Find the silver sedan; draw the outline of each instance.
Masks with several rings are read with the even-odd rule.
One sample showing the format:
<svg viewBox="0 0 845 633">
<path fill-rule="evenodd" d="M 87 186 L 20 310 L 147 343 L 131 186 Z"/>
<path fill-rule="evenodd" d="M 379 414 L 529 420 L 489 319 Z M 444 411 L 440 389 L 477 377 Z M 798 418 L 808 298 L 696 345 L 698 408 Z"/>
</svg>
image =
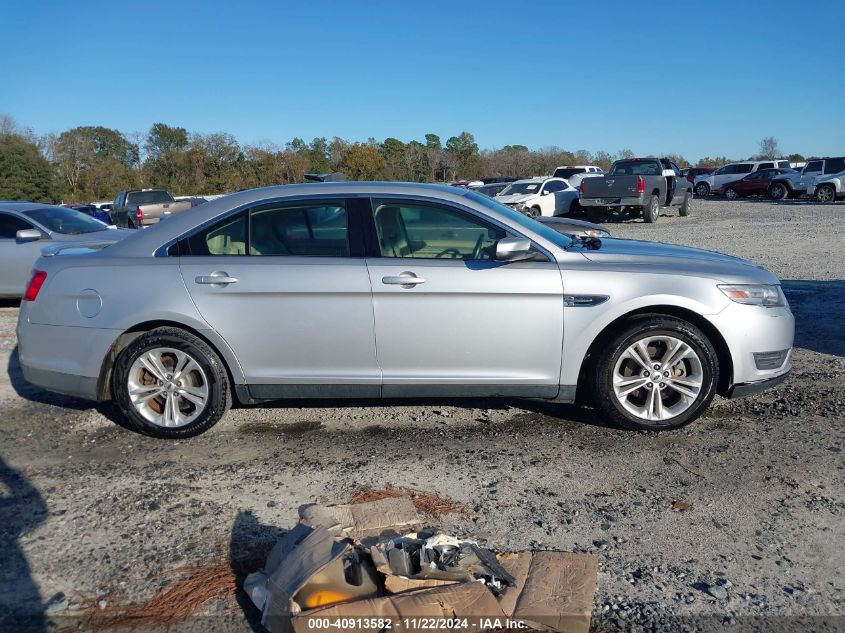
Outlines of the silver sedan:
<svg viewBox="0 0 845 633">
<path fill-rule="evenodd" d="M 29 202 L 0 202 L 0 298 L 18 298 L 22 295 L 32 268 L 45 246 L 57 243 L 86 243 L 102 241 L 116 241 L 131 232 L 116 230 L 84 213 L 69 208 Z"/>
<path fill-rule="evenodd" d="M 18 321 L 19 357 L 26 379 L 47 389 L 93 400 L 114 399 L 130 426 L 153 436 L 177 438 L 200 434 L 219 421 L 234 400 L 247 404 L 282 398 L 512 397 L 591 402 L 607 419 L 634 429 L 675 429 L 697 418 L 717 393 L 730 398 L 756 392 L 783 381 L 789 372 L 795 322 L 776 277 L 749 262 L 712 252 L 657 243 L 579 238 L 563 234 L 471 190 L 431 185 L 350 182 L 283 186 L 244 191 L 208 203 L 113 244 L 82 249 L 53 248 L 36 265 Z"/>
</svg>

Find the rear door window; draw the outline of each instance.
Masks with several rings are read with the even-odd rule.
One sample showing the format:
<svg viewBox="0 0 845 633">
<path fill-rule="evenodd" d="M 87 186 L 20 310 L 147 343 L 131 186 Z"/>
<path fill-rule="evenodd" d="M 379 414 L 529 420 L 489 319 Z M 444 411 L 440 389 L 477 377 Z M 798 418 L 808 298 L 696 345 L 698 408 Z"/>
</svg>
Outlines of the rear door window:
<svg viewBox="0 0 845 633">
<path fill-rule="evenodd" d="M 745 174 L 753 172 L 754 166 L 752 163 L 742 163 L 734 166 L 736 170 L 732 173 Z"/>
<path fill-rule="evenodd" d="M 252 209 L 249 215 L 249 255 L 268 256 L 345 257 L 350 257 L 347 213 L 343 203 L 326 201 L 322 201 L 270 204 Z"/>
<path fill-rule="evenodd" d="M 833 158 L 829 159 L 825 162 L 824 173 L 827 174 L 833 174 L 841 172 L 845 169 L 845 158 Z"/>
<path fill-rule="evenodd" d="M 762 163 L 758 166 L 757 170 L 769 169 L 774 167 L 774 163 L 772 162 L 768 162 L 766 163 Z"/>
</svg>

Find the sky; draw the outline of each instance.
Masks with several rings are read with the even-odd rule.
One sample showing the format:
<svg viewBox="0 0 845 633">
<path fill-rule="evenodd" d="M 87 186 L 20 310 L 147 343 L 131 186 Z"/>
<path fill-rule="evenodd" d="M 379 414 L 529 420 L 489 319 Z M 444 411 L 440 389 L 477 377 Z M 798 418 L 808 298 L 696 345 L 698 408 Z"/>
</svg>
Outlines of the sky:
<svg viewBox="0 0 845 633">
<path fill-rule="evenodd" d="M 520 2 L 427 0 L 287 2 L 149 0 L 141 2 L 9 0 L 2 12 L 3 47 L 0 56 L 0 111 L 40 134 L 83 125 L 103 125 L 127 133 L 144 132 L 157 121 L 196 132 L 229 132 L 243 144 L 272 143 L 282 146 L 293 137 L 339 136 L 351 141 L 394 136 L 406 142 L 434 132 L 444 140 L 466 129 L 484 150 L 511 144 L 611 152 L 631 148 L 636 154 L 678 153 L 692 161 L 705 156 L 747 157 L 757 152 L 763 136 L 776 136 L 784 154 L 824 155 L 845 153 L 845 3 L 838 0 L 708 0 L 704 2 L 637 0 Z"/>
</svg>

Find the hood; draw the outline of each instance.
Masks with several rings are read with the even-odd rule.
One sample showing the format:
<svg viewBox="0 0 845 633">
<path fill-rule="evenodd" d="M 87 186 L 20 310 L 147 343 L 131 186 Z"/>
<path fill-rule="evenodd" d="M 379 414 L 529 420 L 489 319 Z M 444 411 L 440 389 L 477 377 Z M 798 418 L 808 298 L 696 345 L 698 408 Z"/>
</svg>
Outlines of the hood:
<svg viewBox="0 0 845 633">
<path fill-rule="evenodd" d="M 496 196 L 496 200 L 501 202 L 505 204 L 512 204 L 517 203 L 524 202 L 537 196 L 537 193 L 524 194 L 520 193 L 521 194 L 512 194 L 504 196 Z"/>
<path fill-rule="evenodd" d="M 582 255 L 591 261 L 608 265 L 617 264 L 632 272 L 636 272 L 637 267 L 642 267 L 643 272 L 663 272 L 716 279 L 724 283 L 751 283 L 776 284 L 780 282 L 777 277 L 760 266 L 743 259 L 707 250 L 661 243 L 619 239 L 602 239 L 602 246 L 597 250 L 585 250 Z"/>
<path fill-rule="evenodd" d="M 76 243 L 83 242 L 116 242 L 138 232 L 138 230 L 132 229 L 123 229 L 118 228 L 114 229 L 108 229 L 89 233 L 75 234 L 69 234 L 51 233 L 51 240 L 55 242 L 72 242 Z"/>
</svg>

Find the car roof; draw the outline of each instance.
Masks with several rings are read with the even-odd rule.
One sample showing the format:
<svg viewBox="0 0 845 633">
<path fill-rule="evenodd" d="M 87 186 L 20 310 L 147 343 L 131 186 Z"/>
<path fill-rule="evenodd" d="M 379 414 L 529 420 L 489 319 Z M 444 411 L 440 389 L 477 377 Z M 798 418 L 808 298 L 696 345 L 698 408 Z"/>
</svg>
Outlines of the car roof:
<svg viewBox="0 0 845 633">
<path fill-rule="evenodd" d="M 565 181 L 565 179 L 558 177 L 536 177 L 532 178 L 529 178 L 516 181 L 512 184 L 542 183 L 550 180 L 561 181 Z"/>
<path fill-rule="evenodd" d="M 0 210 L 5 211 L 18 212 L 22 212 L 49 207 L 66 208 L 46 203 L 40 203 L 24 201 L 0 201 Z"/>
</svg>

